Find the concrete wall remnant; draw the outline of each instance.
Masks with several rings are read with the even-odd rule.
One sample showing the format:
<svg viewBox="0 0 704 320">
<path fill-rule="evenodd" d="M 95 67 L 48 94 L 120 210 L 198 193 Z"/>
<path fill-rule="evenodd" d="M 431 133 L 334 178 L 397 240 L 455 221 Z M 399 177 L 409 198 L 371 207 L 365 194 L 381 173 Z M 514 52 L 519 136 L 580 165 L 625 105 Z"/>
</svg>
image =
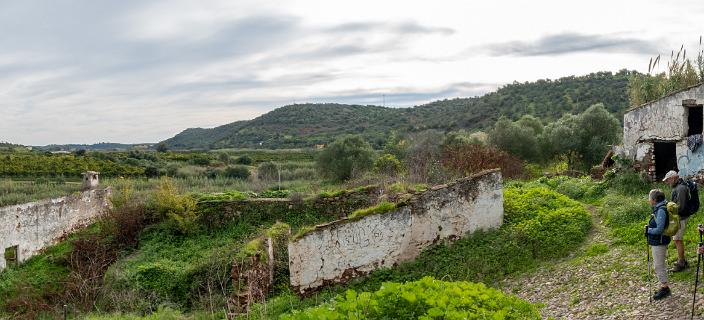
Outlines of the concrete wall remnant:
<svg viewBox="0 0 704 320">
<path fill-rule="evenodd" d="M 88 190 L 97 188 L 99 184 L 99 173 L 94 171 L 89 171 L 82 173 L 83 178 L 82 181 L 82 190 Z"/>
<path fill-rule="evenodd" d="M 615 154 L 632 161 L 635 168 L 646 173 L 652 181 L 662 177 L 667 170 L 678 170 L 683 177 L 689 177 L 701 175 L 704 170 L 704 148 L 700 147 L 692 150 L 688 147 L 688 138 L 701 133 L 704 120 L 701 109 L 704 104 L 704 83 L 672 94 L 652 102 L 632 108 L 624 114 L 624 124 L 623 147 L 613 148 Z M 674 154 L 657 152 L 658 145 L 671 144 L 666 150 L 675 150 Z"/>
<path fill-rule="evenodd" d="M 111 188 L 84 191 L 78 194 L 17 205 L 8 206 L 0 208 L 0 251 L 4 252 L 7 248 L 16 247 L 16 262 L 20 263 L 35 255 L 45 248 L 56 243 L 69 233 L 82 227 L 86 226 L 108 210 L 110 205 L 109 199 Z M 0 271 L 7 266 L 4 255 L 0 255 Z"/>
<path fill-rule="evenodd" d="M 341 220 L 318 226 L 301 237 L 289 243 L 288 249 L 291 285 L 302 294 L 307 293 L 327 284 L 344 282 L 354 277 L 367 274 L 377 268 L 394 266 L 400 262 L 415 259 L 424 248 L 443 240 L 454 240 L 474 231 L 491 229 L 500 227 L 503 221 L 503 195 L 501 174 L 499 170 L 490 170 L 459 180 L 447 185 L 437 186 L 425 192 L 415 195 L 391 212 Z"/>
</svg>

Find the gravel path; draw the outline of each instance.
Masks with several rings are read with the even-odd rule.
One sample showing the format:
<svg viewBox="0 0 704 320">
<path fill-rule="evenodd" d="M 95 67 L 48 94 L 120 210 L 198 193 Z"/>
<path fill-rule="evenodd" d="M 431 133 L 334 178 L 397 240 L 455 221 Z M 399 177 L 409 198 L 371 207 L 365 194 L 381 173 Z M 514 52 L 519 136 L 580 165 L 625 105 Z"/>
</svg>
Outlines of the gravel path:
<svg viewBox="0 0 704 320">
<path fill-rule="evenodd" d="M 501 284 L 503 290 L 516 295 L 526 300 L 544 305 L 543 314 L 546 318 L 551 317 L 558 319 L 690 319 L 692 296 L 696 266 L 696 257 L 690 257 L 690 267 L 688 271 L 673 276 L 670 284 L 673 294 L 665 300 L 649 303 L 648 299 L 647 270 L 645 244 L 641 250 L 633 246 L 613 245 L 608 237 L 606 228 L 596 214 L 594 214 L 594 228 L 588 241 L 572 255 L 555 264 L 542 266 L 533 272 L 504 280 Z M 704 284 L 700 283 L 698 294 L 695 319 L 704 319 Z M 595 244 L 607 244 L 608 252 L 598 254 L 590 253 L 587 249 Z M 657 281 L 652 278 L 653 291 L 658 288 Z M 594 208 L 590 206 L 590 211 L 595 212 Z"/>
</svg>

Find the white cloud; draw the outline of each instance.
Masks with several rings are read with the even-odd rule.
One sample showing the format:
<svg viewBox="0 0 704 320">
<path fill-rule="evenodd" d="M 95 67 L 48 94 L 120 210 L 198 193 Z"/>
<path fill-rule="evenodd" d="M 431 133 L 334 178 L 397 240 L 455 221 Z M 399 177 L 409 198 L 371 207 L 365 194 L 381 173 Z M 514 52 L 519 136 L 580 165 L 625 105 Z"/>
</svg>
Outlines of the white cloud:
<svg viewBox="0 0 704 320">
<path fill-rule="evenodd" d="M 281 105 L 298 102 L 382 103 L 381 95 L 386 95 L 387 106 L 409 106 L 447 97 L 471 96 L 487 92 L 504 83 L 625 68 L 645 70 L 649 56 L 666 53 L 683 43 L 692 48 L 697 46 L 700 13 L 704 13 L 704 3 L 698 0 L 682 0 L 664 3 L 655 0 L 597 1 L 586 2 L 522 1 L 353 1 L 293 0 L 284 2 L 239 0 L 110 1 L 106 0 L 0 1 L 0 29 L 5 30 L 0 46 L 0 140 L 28 144 L 160 141 L 190 127 L 209 127 L 255 117 Z"/>
</svg>

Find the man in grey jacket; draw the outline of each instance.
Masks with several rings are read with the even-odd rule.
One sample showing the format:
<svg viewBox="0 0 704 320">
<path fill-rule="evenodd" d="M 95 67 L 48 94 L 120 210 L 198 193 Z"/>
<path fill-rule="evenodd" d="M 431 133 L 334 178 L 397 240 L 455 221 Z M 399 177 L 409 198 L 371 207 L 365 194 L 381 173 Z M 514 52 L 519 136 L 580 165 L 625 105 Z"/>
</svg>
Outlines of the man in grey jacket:
<svg viewBox="0 0 704 320">
<path fill-rule="evenodd" d="M 663 180 L 672 187 L 672 201 L 678 205 L 678 214 L 680 217 L 680 226 L 679 231 L 671 238 L 673 239 L 677 250 L 678 260 L 674 265 L 673 272 L 678 272 L 682 271 L 688 267 L 688 263 L 685 257 L 683 238 L 685 231 L 687 221 L 690 214 L 687 205 L 689 197 L 689 190 L 685 182 L 681 179 L 676 171 L 668 171 Z"/>
</svg>

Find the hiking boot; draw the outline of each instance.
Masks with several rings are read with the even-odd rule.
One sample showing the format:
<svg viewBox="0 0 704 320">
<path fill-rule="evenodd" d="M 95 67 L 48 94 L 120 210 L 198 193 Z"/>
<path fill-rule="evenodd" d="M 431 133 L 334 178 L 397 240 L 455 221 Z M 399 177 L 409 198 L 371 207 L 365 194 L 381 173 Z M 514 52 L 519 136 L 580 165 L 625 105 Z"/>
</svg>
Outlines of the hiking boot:
<svg viewBox="0 0 704 320">
<path fill-rule="evenodd" d="M 688 263 L 685 259 L 685 261 L 681 263 L 679 261 L 675 263 L 674 263 L 672 271 L 675 272 L 680 272 L 688 268 Z"/>
<path fill-rule="evenodd" d="M 660 300 L 665 298 L 671 295 L 671 291 L 669 287 L 661 287 L 660 290 L 657 291 L 653 297 L 654 300 Z"/>
</svg>

